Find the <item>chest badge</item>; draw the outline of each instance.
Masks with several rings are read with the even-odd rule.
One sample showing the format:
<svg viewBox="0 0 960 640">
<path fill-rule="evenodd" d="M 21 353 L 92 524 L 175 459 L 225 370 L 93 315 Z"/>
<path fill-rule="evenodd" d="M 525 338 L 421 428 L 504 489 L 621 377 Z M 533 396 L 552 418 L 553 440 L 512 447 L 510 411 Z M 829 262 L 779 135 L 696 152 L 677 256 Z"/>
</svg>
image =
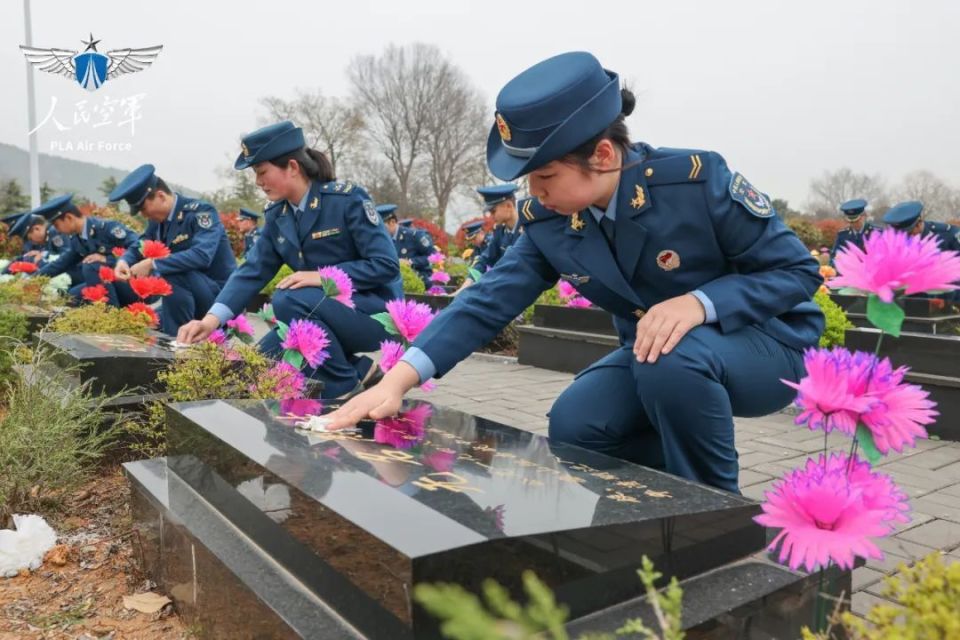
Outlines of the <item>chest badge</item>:
<svg viewBox="0 0 960 640">
<path fill-rule="evenodd" d="M 319 205 L 319 197 L 315 196 L 311 201 L 309 204 L 310 209 L 316 209 Z"/>
<path fill-rule="evenodd" d="M 571 220 L 570 225 L 572 229 L 576 231 L 582 231 L 585 227 L 585 223 L 580 217 L 580 213 L 576 213 L 571 216 Z"/>
<path fill-rule="evenodd" d="M 635 185 L 635 197 L 631 201 L 631 206 L 636 209 L 639 209 L 645 206 L 646 200 L 645 193 L 641 185 Z"/>
<path fill-rule="evenodd" d="M 666 271 L 672 271 L 680 266 L 680 256 L 674 250 L 665 250 L 658 253 L 656 260 L 657 266 Z"/>
</svg>

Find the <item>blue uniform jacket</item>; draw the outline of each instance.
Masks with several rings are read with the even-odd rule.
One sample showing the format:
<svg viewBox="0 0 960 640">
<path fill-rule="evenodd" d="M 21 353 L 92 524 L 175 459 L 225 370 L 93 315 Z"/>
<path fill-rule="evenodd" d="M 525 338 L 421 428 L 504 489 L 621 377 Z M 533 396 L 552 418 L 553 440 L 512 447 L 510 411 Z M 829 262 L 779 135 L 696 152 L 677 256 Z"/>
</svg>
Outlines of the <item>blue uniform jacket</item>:
<svg viewBox="0 0 960 640">
<path fill-rule="evenodd" d="M 483 249 L 478 251 L 478 255 L 472 266 L 482 273 L 494 267 L 505 254 L 509 248 L 513 246 L 523 233 L 522 219 L 518 223 L 514 229 L 509 229 L 504 225 L 500 224 L 495 227 L 492 233 L 486 236 Z M 518 203 L 523 207 L 525 200 Z"/>
<path fill-rule="evenodd" d="M 48 263 L 37 272 L 41 275 L 55 276 L 65 272 L 81 262 L 87 256 L 96 253 L 106 256 L 109 265 L 116 262 L 111 250 L 116 247 L 122 247 L 126 249 L 136 246 L 139 241 L 139 235 L 119 222 L 88 216 L 85 220 L 87 239 L 78 235 L 70 235 L 65 242 L 66 248 L 56 261 Z"/>
<path fill-rule="evenodd" d="M 924 221 L 922 233 L 923 236 L 934 235 L 940 239 L 940 248 L 943 250 L 948 250 L 960 252 L 960 227 L 941 222 Z"/>
<path fill-rule="evenodd" d="M 859 232 L 853 230 L 848 227 L 839 231 L 834 244 L 830 252 L 830 260 L 832 264 L 837 253 L 841 249 L 847 244 L 851 243 L 863 250 L 865 237 L 870 233 L 879 230 L 879 227 L 869 222 L 865 222 L 863 229 Z"/>
<path fill-rule="evenodd" d="M 244 254 L 246 255 L 252 248 L 260 236 L 261 232 L 259 227 L 255 229 L 244 235 Z"/>
<path fill-rule="evenodd" d="M 368 314 L 385 311 L 385 302 L 403 296 L 397 252 L 366 191 L 350 183 L 312 182 L 305 211 L 296 218 L 290 204 L 281 200 L 267 207 L 261 235 L 244 262 L 232 275 L 215 302 L 228 306 L 233 314 L 241 313 L 251 298 L 262 289 L 284 264 L 296 271 L 314 270 L 326 266 L 338 266 L 351 278 L 355 291 L 353 299 L 357 309 Z"/>
<path fill-rule="evenodd" d="M 433 252 L 433 246 L 431 234 L 423 230 L 412 228 L 398 227 L 397 236 L 394 242 L 399 259 L 410 259 L 412 268 L 424 279 L 429 279 L 432 273 L 432 269 L 428 259 Z"/>
<path fill-rule="evenodd" d="M 441 376 L 467 355 L 484 344 L 560 278 L 567 280 L 584 296 L 613 315 L 622 346 L 634 342 L 637 318 L 652 305 L 699 289 L 712 302 L 720 330 L 726 334 L 753 325 L 784 344 L 799 349 L 816 344 L 825 324 L 822 314 L 811 298 L 822 282 L 817 263 L 794 233 L 774 214 L 767 201 L 738 174 L 731 173 L 722 157 L 713 152 L 649 147 L 639 143 L 627 156 L 617 192 L 616 258 L 612 252 L 599 225 L 589 211 L 566 217 L 546 209 L 531 199 L 520 204 L 520 219 L 526 230 L 509 252 L 479 283 L 467 289 L 425 329 L 415 343 L 433 363 Z"/>
<path fill-rule="evenodd" d="M 162 276 L 197 270 L 222 285 L 236 268 L 236 261 L 224 228 L 214 206 L 206 202 L 177 194 L 176 205 L 170 218 L 160 223 L 150 221 L 143 234 L 143 239 L 156 240 L 164 243 L 172 251 L 169 257 L 154 260 L 154 270 Z M 131 266 L 143 259 L 139 243 L 128 248 L 122 259 Z"/>
</svg>

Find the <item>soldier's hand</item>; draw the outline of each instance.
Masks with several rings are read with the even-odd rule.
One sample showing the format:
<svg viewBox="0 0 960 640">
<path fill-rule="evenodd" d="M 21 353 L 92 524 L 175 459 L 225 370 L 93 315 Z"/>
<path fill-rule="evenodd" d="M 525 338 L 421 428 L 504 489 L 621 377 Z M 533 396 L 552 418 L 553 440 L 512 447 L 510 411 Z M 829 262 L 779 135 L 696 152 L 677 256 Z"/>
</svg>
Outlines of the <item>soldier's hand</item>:
<svg viewBox="0 0 960 640">
<path fill-rule="evenodd" d="M 131 273 L 130 266 L 126 262 L 122 260 L 118 260 L 115 266 L 114 271 L 116 277 L 120 280 L 126 281 L 131 277 Z"/>
<path fill-rule="evenodd" d="M 32 250 L 25 253 L 24 256 L 25 259 L 30 259 L 37 264 L 42 258 L 42 252 L 37 250 Z"/>
<path fill-rule="evenodd" d="M 151 258 L 147 258 L 138 262 L 130 268 L 130 274 L 135 277 L 144 277 L 148 276 L 153 272 L 154 262 Z"/>
<path fill-rule="evenodd" d="M 638 362 L 654 363 L 660 355 L 668 354 L 691 329 L 705 322 L 706 312 L 700 300 L 692 294 L 686 294 L 663 301 L 651 307 L 637 324 L 636 338 L 633 350 Z"/>
<path fill-rule="evenodd" d="M 318 287 L 322 286 L 322 279 L 317 271 L 298 271 L 282 279 L 277 285 L 277 289 L 298 289 L 304 287 Z"/>
<path fill-rule="evenodd" d="M 184 344 L 190 344 L 202 341 L 208 337 L 213 331 L 219 327 L 219 319 L 211 314 L 207 314 L 202 320 L 194 320 L 187 323 L 179 328 L 177 336 L 177 342 Z"/>
<path fill-rule="evenodd" d="M 415 369 L 405 362 L 398 362 L 384 377 L 380 382 L 368 390 L 354 397 L 337 410 L 325 416 L 326 428 L 332 430 L 347 428 L 366 418 L 377 420 L 394 415 L 399 411 L 404 394 L 419 383 L 419 377 Z"/>
<path fill-rule="evenodd" d="M 89 264 L 99 262 L 106 262 L 107 259 L 105 255 L 98 253 L 93 253 L 82 259 L 83 264 Z"/>
</svg>

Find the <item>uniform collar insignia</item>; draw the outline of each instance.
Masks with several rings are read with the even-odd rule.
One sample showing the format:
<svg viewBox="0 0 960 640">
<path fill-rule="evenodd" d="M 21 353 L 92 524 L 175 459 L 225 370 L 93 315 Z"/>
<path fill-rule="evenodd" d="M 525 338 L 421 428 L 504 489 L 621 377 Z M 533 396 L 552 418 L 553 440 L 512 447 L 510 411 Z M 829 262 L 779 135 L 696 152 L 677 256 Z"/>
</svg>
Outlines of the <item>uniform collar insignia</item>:
<svg viewBox="0 0 960 640">
<path fill-rule="evenodd" d="M 571 217 L 570 227 L 576 231 L 581 231 L 586 227 L 585 222 L 581 218 L 579 212 L 578 213 L 574 213 Z"/>
<path fill-rule="evenodd" d="M 646 199 L 644 190 L 642 186 L 638 184 L 639 185 L 635 185 L 635 196 L 630 203 L 633 208 L 637 209 L 641 209 L 646 203 Z"/>
</svg>

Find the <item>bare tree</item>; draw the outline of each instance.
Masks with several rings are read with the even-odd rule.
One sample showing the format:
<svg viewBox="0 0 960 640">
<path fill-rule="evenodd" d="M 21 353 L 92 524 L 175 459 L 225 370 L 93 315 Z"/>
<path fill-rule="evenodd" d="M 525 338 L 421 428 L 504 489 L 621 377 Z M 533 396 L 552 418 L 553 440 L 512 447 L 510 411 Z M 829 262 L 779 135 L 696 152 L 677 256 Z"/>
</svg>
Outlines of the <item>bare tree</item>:
<svg viewBox="0 0 960 640">
<path fill-rule="evenodd" d="M 895 193 L 897 201 L 918 200 L 924 203 L 924 217 L 933 220 L 947 220 L 955 217 L 960 210 L 960 190 L 953 188 L 933 173 L 926 170 L 919 170 L 907 174 L 898 186 Z"/>
<path fill-rule="evenodd" d="M 808 207 L 817 217 L 835 217 L 838 213 L 838 206 L 844 201 L 856 198 L 864 198 L 870 203 L 872 209 L 876 209 L 878 204 L 886 202 L 886 189 L 882 178 L 878 175 L 856 173 L 846 167 L 833 171 L 825 171 L 821 177 L 811 180 Z"/>
<path fill-rule="evenodd" d="M 388 46 L 381 56 L 362 55 L 355 57 L 350 63 L 347 70 L 356 102 L 362 105 L 367 119 L 366 131 L 373 144 L 387 159 L 396 177 L 399 189 L 398 203 L 402 211 L 408 211 L 412 189 L 417 178 L 415 174 L 423 161 L 429 135 L 429 123 L 440 95 L 438 87 L 443 85 L 450 72 L 450 65 L 435 46 L 417 43 L 406 47 Z"/>
<path fill-rule="evenodd" d="M 356 105 L 346 99 L 324 96 L 320 90 L 315 92 L 297 91 L 295 99 L 287 100 L 274 97 L 263 98 L 260 103 L 267 108 L 271 121 L 288 119 L 303 128 L 308 145 L 324 152 L 332 163 L 335 172 L 347 159 L 356 154 L 361 144 L 361 133 L 364 126 L 364 122 L 360 111 Z"/>
</svg>

